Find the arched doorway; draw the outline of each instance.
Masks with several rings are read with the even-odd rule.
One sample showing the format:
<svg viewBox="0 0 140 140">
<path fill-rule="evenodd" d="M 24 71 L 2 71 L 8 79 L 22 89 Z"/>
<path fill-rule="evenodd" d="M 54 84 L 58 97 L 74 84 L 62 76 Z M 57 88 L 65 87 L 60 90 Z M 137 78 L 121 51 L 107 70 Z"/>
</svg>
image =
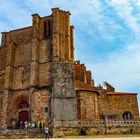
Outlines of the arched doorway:
<svg viewBox="0 0 140 140">
<path fill-rule="evenodd" d="M 133 119 L 132 114 L 129 112 L 124 112 L 122 116 L 124 120 L 129 120 Z"/>
<path fill-rule="evenodd" d="M 24 122 L 28 121 L 28 115 L 29 117 L 28 112 L 29 111 L 23 111 L 19 112 L 19 122 L 25 123 Z"/>
<path fill-rule="evenodd" d="M 18 110 L 19 114 L 18 112 L 19 118 L 18 117 L 19 126 L 20 128 L 24 128 L 24 122 L 28 122 L 29 120 L 29 104 L 27 100 L 24 99 L 20 101 L 18 105 L 18 108 L 19 112 Z"/>
</svg>

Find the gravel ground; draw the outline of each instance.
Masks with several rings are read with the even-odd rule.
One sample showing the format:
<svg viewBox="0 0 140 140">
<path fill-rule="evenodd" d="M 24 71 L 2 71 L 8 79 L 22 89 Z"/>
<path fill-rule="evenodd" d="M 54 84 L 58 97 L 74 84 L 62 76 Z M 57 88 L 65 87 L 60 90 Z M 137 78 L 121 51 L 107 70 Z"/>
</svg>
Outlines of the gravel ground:
<svg viewBox="0 0 140 140">
<path fill-rule="evenodd" d="M 51 138 L 48 140 L 140 140 L 140 137 L 118 137 L 116 138 Z M 46 140 L 42 138 L 40 139 L 21 139 L 24 140 Z M 22 140 L 20 139 L 9 139 L 12 140 Z M 1 140 L 9 140 L 7 139 L 0 139 Z"/>
</svg>

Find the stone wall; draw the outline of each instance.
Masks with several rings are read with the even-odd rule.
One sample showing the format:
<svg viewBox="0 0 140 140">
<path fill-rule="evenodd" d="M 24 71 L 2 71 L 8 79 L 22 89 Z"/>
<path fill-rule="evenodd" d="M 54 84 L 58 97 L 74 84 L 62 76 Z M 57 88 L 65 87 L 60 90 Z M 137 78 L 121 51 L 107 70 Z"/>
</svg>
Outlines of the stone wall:
<svg viewBox="0 0 140 140">
<path fill-rule="evenodd" d="M 2 113 L 3 101 L 3 93 L 4 92 L 0 91 L 0 117 L 1 118 L 2 118 Z M 0 121 L 0 126 L 1 124 L 2 123 L 0 118 Z"/>
<path fill-rule="evenodd" d="M 8 98 L 7 104 L 8 102 L 7 114 L 8 118 L 7 116 L 7 121 L 8 127 L 11 127 L 12 125 L 12 120 L 15 119 L 18 124 L 19 118 L 19 112 L 24 110 L 25 112 L 25 110 L 29 112 L 29 107 L 25 108 L 20 108 L 20 106 L 19 106 L 22 102 L 23 101 L 25 100 L 26 101 L 29 103 L 29 95 L 30 91 L 28 90 L 22 90 L 18 91 L 12 91 L 14 92 L 9 91 Z"/>
<path fill-rule="evenodd" d="M 91 71 L 86 71 L 86 83 L 92 85 L 92 75 Z"/>
<path fill-rule="evenodd" d="M 74 88 L 74 64 L 69 62 L 56 62 L 58 63 L 53 63 L 53 76 L 52 74 L 53 82 L 52 92 L 51 103 L 51 108 L 53 117 L 57 120 L 76 120 L 77 118 L 77 110 L 76 105 L 77 107 L 76 94 Z"/>
<path fill-rule="evenodd" d="M 51 70 L 52 72 L 52 63 L 43 63 L 45 64 L 40 64 L 39 67 L 39 85 L 40 87 L 45 86 L 50 86 L 52 83 Z"/>
<path fill-rule="evenodd" d="M 4 70 L 5 68 L 7 55 L 7 47 L 0 47 L 0 70 Z"/>
<path fill-rule="evenodd" d="M 52 54 L 52 43 L 50 39 L 46 39 L 48 40 L 42 40 L 39 47 L 39 63 L 46 63 L 51 62 L 53 57 Z"/>
<path fill-rule="evenodd" d="M 6 71 L 2 70 L 0 72 L 0 90 L 4 88 L 4 82 L 5 76 L 5 72 Z"/>
<path fill-rule="evenodd" d="M 33 45 L 29 44 L 26 44 L 28 45 L 24 45 L 16 47 L 15 52 L 15 57 L 14 66 L 17 67 L 28 64 L 30 64 L 31 60 L 31 46 Z"/>
<path fill-rule="evenodd" d="M 77 104 L 78 108 L 77 110 L 78 112 L 78 117 L 79 115 L 78 119 L 81 120 L 97 120 L 99 119 L 99 115 L 98 100 L 97 94 L 96 92 L 84 91 L 77 91 L 77 102 L 78 106 Z"/>
<path fill-rule="evenodd" d="M 94 87 L 93 82 L 92 75 L 91 71 L 88 71 L 86 70 L 86 66 L 84 64 L 80 64 L 80 61 L 75 61 L 75 78 L 76 80 L 80 80 L 80 81 L 84 82 L 89 85 L 93 85 Z"/>
<path fill-rule="evenodd" d="M 30 65 L 29 64 L 27 65 L 22 66 L 15 68 L 14 67 L 13 78 L 13 83 L 12 86 L 13 84 L 12 88 L 15 89 L 24 89 L 28 87 L 29 87 L 30 73 Z"/>
<path fill-rule="evenodd" d="M 24 45 L 30 42 L 31 42 L 33 33 L 32 31 L 32 27 L 25 27 L 27 28 L 23 28 L 16 30 L 11 31 L 7 33 L 6 38 L 6 44 L 4 45 L 8 46 L 11 40 L 14 40 L 17 46 L 18 45 Z"/>
<path fill-rule="evenodd" d="M 27 129 L 29 130 L 22 129 L 18 129 L 20 130 L 14 130 L 0 131 L 0 139 L 21 139 L 26 138 L 24 139 L 31 138 L 45 138 L 45 136 L 44 131 L 38 130 L 39 129 L 34 130 L 30 129 L 32 130 Z"/>
<path fill-rule="evenodd" d="M 138 111 L 137 96 L 134 94 L 114 94 L 116 93 L 109 95 L 108 93 L 107 95 L 105 91 L 104 91 L 100 93 L 98 99 L 99 97 L 99 109 L 101 117 L 102 120 L 103 118 L 103 116 L 101 115 L 107 116 L 111 119 L 123 119 L 122 115 L 123 115 L 124 112 L 128 112 L 132 113 L 133 117 L 133 119 L 138 118 L 139 116 Z"/>
<path fill-rule="evenodd" d="M 49 103 L 50 91 L 46 89 L 42 89 L 40 90 L 36 90 L 32 93 L 31 97 L 32 95 L 32 122 L 36 122 L 41 121 L 48 122 L 48 118 L 49 114 L 48 114 L 49 112 L 45 109 L 49 107 Z"/>
<path fill-rule="evenodd" d="M 130 94 L 132 95 L 127 94 L 129 95 L 108 95 L 107 99 L 108 101 L 108 113 L 110 114 L 114 112 L 114 113 L 118 114 L 121 119 L 124 112 L 128 112 L 132 113 L 132 114 L 134 118 L 134 119 L 139 117 L 138 110 L 137 97 L 134 93 L 134 95 Z"/>
<path fill-rule="evenodd" d="M 62 122 L 56 121 L 53 130 L 53 136 L 56 137 L 60 137 L 76 135 L 90 135 L 107 134 L 139 134 L 140 132 L 140 121 L 107 121 L 109 122 L 101 121 L 66 121 Z"/>
<path fill-rule="evenodd" d="M 81 81 L 86 82 L 86 69 L 84 65 L 85 64 L 76 64 L 75 67 L 75 76 L 76 80 L 80 80 Z"/>
</svg>

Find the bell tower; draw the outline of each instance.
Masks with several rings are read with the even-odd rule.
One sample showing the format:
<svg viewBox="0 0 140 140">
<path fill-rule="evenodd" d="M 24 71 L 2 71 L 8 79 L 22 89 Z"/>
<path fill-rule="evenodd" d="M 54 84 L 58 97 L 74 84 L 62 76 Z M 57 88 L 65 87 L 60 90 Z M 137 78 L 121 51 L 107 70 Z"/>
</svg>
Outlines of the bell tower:
<svg viewBox="0 0 140 140">
<path fill-rule="evenodd" d="M 75 75 L 74 65 L 73 60 L 74 62 L 73 47 L 73 26 L 70 26 L 70 13 L 68 12 L 59 10 L 59 8 L 54 8 L 53 10 L 52 8 L 53 14 L 52 13 L 53 19 L 53 66 L 52 70 L 53 86 L 52 90 L 51 107 L 52 114 L 51 114 L 55 121 L 72 121 L 77 120 L 77 106 L 76 95 L 74 87 Z"/>
</svg>

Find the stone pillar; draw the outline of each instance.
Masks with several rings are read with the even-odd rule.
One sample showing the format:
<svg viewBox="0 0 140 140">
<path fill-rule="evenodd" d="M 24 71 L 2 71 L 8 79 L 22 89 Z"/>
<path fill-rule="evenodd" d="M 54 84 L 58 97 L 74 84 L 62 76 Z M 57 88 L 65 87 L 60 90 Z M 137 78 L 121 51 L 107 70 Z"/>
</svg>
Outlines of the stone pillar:
<svg viewBox="0 0 140 140">
<path fill-rule="evenodd" d="M 15 51 L 15 44 L 13 40 L 12 40 L 9 45 L 8 48 L 7 54 L 7 58 L 5 72 L 5 81 L 4 86 L 5 90 L 3 94 L 4 94 L 3 102 L 3 106 L 2 111 L 3 109 L 2 116 L 2 125 L 5 127 L 7 127 L 8 121 L 8 102 L 9 98 L 8 100 L 9 89 L 12 89 L 13 75 L 14 67 Z"/>
<path fill-rule="evenodd" d="M 14 66 L 15 52 L 15 45 L 14 41 L 11 41 L 8 47 L 7 56 L 6 64 L 5 73 L 5 86 L 4 84 L 5 89 L 13 88 L 12 87 L 13 76 Z"/>
<path fill-rule="evenodd" d="M 52 91 L 51 106 L 51 114 L 53 118 L 55 118 L 56 121 L 62 121 L 60 120 L 67 121 L 73 121 L 77 120 L 77 104 L 76 93 L 74 87 L 74 80 L 75 82 L 74 73 L 74 64 L 72 63 L 62 63 L 56 62 L 58 63 L 53 63 L 53 74 L 52 74 L 54 78 Z"/>
<path fill-rule="evenodd" d="M 32 60 L 30 66 L 30 86 L 32 87 L 40 85 L 39 84 L 39 62 L 38 64 L 39 60 L 39 53 L 38 55 L 39 51 L 39 44 L 40 46 L 39 40 L 35 38 L 34 40 L 33 38 L 32 51 Z"/>
<path fill-rule="evenodd" d="M 8 97 L 9 91 L 7 90 L 5 90 L 3 94 L 3 99 L 2 112 L 2 116 L 1 121 L 2 127 L 6 129 L 8 125 Z"/>
<path fill-rule="evenodd" d="M 70 50 L 70 17 L 69 19 L 70 13 L 68 12 L 62 11 L 57 8 L 53 8 L 55 9 L 52 9 L 53 13 L 52 15 L 53 19 L 53 55 L 52 72 L 52 76 L 53 82 L 51 96 L 50 112 L 50 116 L 52 121 L 52 126 L 54 121 L 59 121 L 60 123 L 57 125 L 61 124 L 61 121 L 65 121 L 65 122 L 69 121 L 73 121 L 77 120 L 77 103 L 76 94 L 74 86 L 75 78 L 75 66 L 73 62 L 72 63 L 68 62 L 70 58 L 69 54 Z"/>
<path fill-rule="evenodd" d="M 57 61 L 60 55 L 59 52 L 59 39 L 60 41 L 59 32 L 59 25 L 60 27 L 59 22 L 59 10 L 60 12 L 59 8 L 53 8 L 52 10 L 53 14 L 52 12 L 53 20 L 53 42 L 52 40 L 53 46 L 53 61 Z"/>
<path fill-rule="evenodd" d="M 63 43 L 62 45 L 63 41 L 63 24 L 62 15 L 62 11 L 59 10 L 59 32 L 58 30 L 59 38 L 59 58 L 60 60 L 63 59 Z"/>
<path fill-rule="evenodd" d="M 8 47 L 7 56 L 6 64 L 8 67 L 8 65 L 13 67 L 14 66 L 15 52 L 15 46 L 16 46 L 13 40 L 12 39 Z"/>
<path fill-rule="evenodd" d="M 70 26 L 70 59 L 73 63 L 74 61 L 74 32 L 73 34 L 74 30 L 74 26 Z"/>
<path fill-rule="evenodd" d="M 62 60 L 60 61 L 70 60 L 70 13 L 68 12 L 63 11 L 58 9 L 59 8 L 54 8 L 53 10 L 52 8 L 53 14 L 53 54 L 54 60 Z"/>
<path fill-rule="evenodd" d="M 29 99 L 29 119 L 32 123 L 33 118 L 32 113 L 33 108 L 32 107 L 32 95 L 34 91 L 34 87 L 38 86 L 39 84 L 39 44 L 40 46 L 39 38 L 38 40 L 36 36 L 34 39 L 33 37 L 32 49 L 32 53 L 30 67 L 30 84 Z"/>
<path fill-rule="evenodd" d="M 65 46 L 66 50 L 65 54 L 66 52 L 66 60 L 70 60 L 70 13 L 68 12 L 66 12 L 66 28 L 65 26 L 66 30 L 66 34 L 65 37 L 66 43 Z"/>
<path fill-rule="evenodd" d="M 10 66 L 6 66 L 5 71 L 5 81 L 4 85 L 5 89 L 11 89 L 12 87 L 13 78 L 13 74 L 14 68 Z"/>
<path fill-rule="evenodd" d="M 6 46 L 6 42 L 7 36 L 8 33 L 6 32 L 2 32 L 2 35 L 1 46 Z"/>
<path fill-rule="evenodd" d="M 91 71 L 86 71 L 86 83 L 92 85 L 92 75 Z"/>
<path fill-rule="evenodd" d="M 33 14 L 32 16 L 32 20 L 33 34 L 33 38 L 37 37 L 38 38 L 39 38 L 39 34 L 40 22 L 40 16 L 37 14 Z"/>
<path fill-rule="evenodd" d="M 34 88 L 30 88 L 29 93 L 29 120 L 31 123 L 33 119 L 32 116 L 33 118 L 32 113 L 33 109 L 32 108 L 32 98 L 34 97 L 32 97 L 34 90 Z"/>
<path fill-rule="evenodd" d="M 62 36 L 63 34 L 62 39 L 62 47 L 63 55 L 62 59 L 65 60 L 66 60 L 66 14 L 63 10 L 62 12 L 62 30 L 63 28 L 62 32 Z"/>
</svg>

